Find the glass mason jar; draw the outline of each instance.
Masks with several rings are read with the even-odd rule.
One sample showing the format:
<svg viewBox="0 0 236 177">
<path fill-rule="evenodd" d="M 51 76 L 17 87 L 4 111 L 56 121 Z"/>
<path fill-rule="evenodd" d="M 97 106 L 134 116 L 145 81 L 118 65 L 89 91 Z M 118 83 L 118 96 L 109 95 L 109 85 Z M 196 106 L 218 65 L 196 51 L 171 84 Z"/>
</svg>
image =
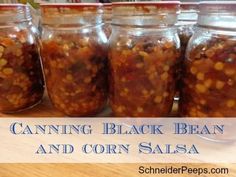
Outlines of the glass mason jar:
<svg viewBox="0 0 236 177">
<path fill-rule="evenodd" d="M 41 38 L 41 53 L 45 76 L 48 93 L 52 103 L 57 109 L 69 116 L 90 116 L 95 114 L 102 110 L 107 102 L 107 94 L 108 90 L 107 77 L 107 39 L 105 34 L 102 29 L 103 24 L 102 19 L 102 4 L 98 3 L 81 3 L 77 4 L 41 4 L 42 22 L 43 28 Z"/>
<path fill-rule="evenodd" d="M 179 2 L 137 2 L 115 3 L 113 5 L 112 34 L 109 41 L 109 56 L 110 78 L 110 104 L 115 116 L 128 117 L 149 117 L 168 116 L 172 108 L 173 98 L 175 94 L 176 76 L 176 64 L 180 54 L 180 43 L 176 28 L 174 26 L 177 20 L 177 13 L 179 6 Z"/>
<path fill-rule="evenodd" d="M 105 24 L 104 25 L 104 31 L 108 39 L 110 37 L 112 30 L 111 26 L 112 16 L 112 4 L 110 3 L 105 3 L 103 6 L 104 12 L 103 16 L 103 20 Z"/>
<path fill-rule="evenodd" d="M 184 76 L 183 75 L 184 82 L 184 86 L 182 90 L 180 110 L 182 116 L 193 117 L 236 117 L 236 10 L 235 12 L 236 2 L 217 2 L 204 2 L 200 3 L 199 8 L 200 11 L 195 32 L 188 45 L 186 56 Z"/>
<path fill-rule="evenodd" d="M 44 90 L 44 85 L 38 49 L 38 36 L 36 28 L 32 25 L 30 11 L 28 7 L 24 5 L 18 4 L 0 4 L 0 112 L 8 113 L 12 113 L 20 111 L 33 106 L 40 102 L 42 98 Z"/>
</svg>

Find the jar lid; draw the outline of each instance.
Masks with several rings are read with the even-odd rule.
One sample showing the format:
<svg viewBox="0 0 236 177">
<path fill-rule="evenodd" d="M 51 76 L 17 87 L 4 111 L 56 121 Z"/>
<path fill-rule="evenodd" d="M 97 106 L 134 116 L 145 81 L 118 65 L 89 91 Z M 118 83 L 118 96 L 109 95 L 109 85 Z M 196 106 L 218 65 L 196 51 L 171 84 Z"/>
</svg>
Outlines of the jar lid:
<svg viewBox="0 0 236 177">
<path fill-rule="evenodd" d="M 32 19 L 30 11 L 30 9 L 27 5 L 21 4 L 0 4 L 0 22 L 18 22 L 27 21 Z"/>
<path fill-rule="evenodd" d="M 212 13 L 225 13 L 223 12 L 230 13 L 236 13 L 236 2 L 234 1 L 213 1 L 215 2 L 211 1 L 204 1 L 199 3 L 199 7 L 200 13 L 205 13 L 203 12 Z"/>
</svg>

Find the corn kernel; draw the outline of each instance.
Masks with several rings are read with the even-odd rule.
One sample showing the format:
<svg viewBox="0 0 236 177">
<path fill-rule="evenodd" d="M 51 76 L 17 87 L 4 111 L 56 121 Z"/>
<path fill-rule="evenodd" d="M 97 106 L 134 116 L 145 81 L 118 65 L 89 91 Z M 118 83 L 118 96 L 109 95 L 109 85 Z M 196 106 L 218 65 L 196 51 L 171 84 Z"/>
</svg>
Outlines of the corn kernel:
<svg viewBox="0 0 236 177">
<path fill-rule="evenodd" d="M 2 46 L 0 46 L 0 53 L 3 53 L 4 51 L 4 47 Z"/>
<path fill-rule="evenodd" d="M 208 88 L 212 85 L 212 80 L 210 79 L 206 79 L 208 80 L 204 81 L 204 85 Z"/>
<path fill-rule="evenodd" d="M 235 100 L 228 100 L 227 103 L 227 107 L 231 108 L 235 106 Z"/>
<path fill-rule="evenodd" d="M 212 56 L 215 54 L 214 51 L 209 49 L 210 50 L 208 50 L 205 52 L 208 58 L 214 57 Z"/>
<path fill-rule="evenodd" d="M 124 88 L 124 92 L 128 93 L 129 91 L 129 89 L 128 88 Z"/>
<path fill-rule="evenodd" d="M 143 89 L 142 92 L 144 95 L 148 95 L 148 91 L 145 89 Z"/>
<path fill-rule="evenodd" d="M 119 106 L 116 110 L 117 112 L 122 113 L 124 109 L 124 107 L 123 106 Z"/>
<path fill-rule="evenodd" d="M 122 77 L 121 80 L 122 82 L 126 82 L 126 78 L 124 77 Z"/>
<path fill-rule="evenodd" d="M 162 101 L 162 96 L 156 96 L 154 100 L 155 103 L 161 103 Z"/>
<path fill-rule="evenodd" d="M 229 86 L 233 86 L 234 85 L 234 81 L 232 79 L 228 79 L 227 83 Z"/>
<path fill-rule="evenodd" d="M 168 41 L 169 42 L 165 42 L 164 46 L 165 48 L 169 48 L 173 47 L 173 43 Z"/>
<path fill-rule="evenodd" d="M 69 50 L 69 46 L 66 44 L 64 44 L 63 47 L 64 50 Z"/>
<path fill-rule="evenodd" d="M 13 69 L 11 68 L 4 68 L 3 71 L 4 74 L 9 75 L 13 74 Z"/>
<path fill-rule="evenodd" d="M 145 51 L 141 51 L 140 50 L 139 55 L 143 57 L 148 57 L 149 56 L 148 53 L 144 52 Z"/>
<path fill-rule="evenodd" d="M 225 83 L 219 80 L 217 81 L 216 82 L 216 88 L 220 90 L 221 89 L 224 87 Z"/>
<path fill-rule="evenodd" d="M 22 55 L 22 50 L 21 49 L 17 49 L 15 54 L 18 58 L 19 57 Z"/>
<path fill-rule="evenodd" d="M 223 70 L 224 66 L 225 65 L 221 62 L 217 62 L 214 66 L 215 69 L 219 71 Z"/>
<path fill-rule="evenodd" d="M 205 76 L 204 73 L 198 73 L 197 75 L 197 79 L 200 80 L 204 80 Z"/>
<path fill-rule="evenodd" d="M 231 76 L 235 74 L 235 69 L 227 69 L 226 68 L 225 73 L 227 76 Z"/>
<path fill-rule="evenodd" d="M 68 81 L 72 81 L 73 80 L 73 76 L 71 74 L 67 74 L 66 77 L 66 78 Z"/>
<path fill-rule="evenodd" d="M 201 98 L 200 103 L 201 105 L 205 105 L 206 104 L 206 100 L 202 99 Z"/>
<path fill-rule="evenodd" d="M 142 107 L 138 107 L 137 110 L 140 114 L 141 113 L 143 112 L 143 108 Z"/>
<path fill-rule="evenodd" d="M 7 64 L 7 60 L 6 60 L 2 58 L 1 60 L 0 58 L 0 66 L 5 66 Z"/>
<path fill-rule="evenodd" d="M 142 63 L 137 63 L 136 66 L 136 68 L 143 68 L 144 64 Z"/>
<path fill-rule="evenodd" d="M 156 92 L 154 90 L 150 90 L 149 94 L 150 92 L 150 95 L 152 95 Z"/>
<path fill-rule="evenodd" d="M 190 71 L 192 74 L 196 74 L 197 72 L 197 68 L 195 67 L 191 67 Z"/>
<path fill-rule="evenodd" d="M 168 70 L 169 72 L 170 67 L 167 65 L 165 65 L 163 69 L 163 70 L 167 72 Z"/>
<path fill-rule="evenodd" d="M 164 81 L 167 80 L 168 76 L 168 74 L 169 73 L 165 72 L 161 75 L 161 79 Z"/>
<path fill-rule="evenodd" d="M 207 90 L 207 89 L 204 85 L 200 84 L 197 84 L 196 87 L 197 91 L 201 93 L 205 93 Z"/>
</svg>

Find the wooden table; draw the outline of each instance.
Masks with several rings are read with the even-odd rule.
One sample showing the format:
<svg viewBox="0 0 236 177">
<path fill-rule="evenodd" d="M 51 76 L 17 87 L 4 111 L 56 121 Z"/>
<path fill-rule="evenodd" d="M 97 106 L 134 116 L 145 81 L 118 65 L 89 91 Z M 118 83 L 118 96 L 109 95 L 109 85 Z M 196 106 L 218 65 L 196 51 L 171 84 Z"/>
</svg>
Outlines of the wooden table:
<svg viewBox="0 0 236 177">
<path fill-rule="evenodd" d="M 148 166 L 157 167 L 162 167 L 169 166 L 180 167 L 183 165 L 187 165 L 188 167 L 203 168 L 229 168 L 230 172 L 228 175 L 201 175 L 201 177 L 236 177 L 236 164 L 0 164 L 0 177 L 61 177 L 59 176 L 66 177 L 137 177 L 141 176 L 150 177 L 156 176 L 169 177 L 175 176 L 180 177 L 198 177 L 198 175 L 151 175 L 142 175 L 138 173 L 138 168 L 142 165 L 148 167 Z M 46 95 L 42 103 L 32 109 L 19 113 L 10 115 L 0 114 L 0 116 L 5 117 L 63 117 L 64 115 L 53 108 L 49 101 Z M 102 113 L 105 115 L 109 115 L 109 110 Z"/>
</svg>

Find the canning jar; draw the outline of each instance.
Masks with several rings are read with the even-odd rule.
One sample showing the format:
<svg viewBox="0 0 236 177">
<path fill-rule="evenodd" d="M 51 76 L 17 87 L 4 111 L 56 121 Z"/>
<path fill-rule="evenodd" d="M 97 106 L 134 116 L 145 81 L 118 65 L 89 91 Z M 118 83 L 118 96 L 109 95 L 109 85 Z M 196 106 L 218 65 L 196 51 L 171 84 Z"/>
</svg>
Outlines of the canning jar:
<svg viewBox="0 0 236 177">
<path fill-rule="evenodd" d="M 236 2 L 217 2 L 204 2 L 200 3 L 199 8 L 200 11 L 195 32 L 188 45 L 186 56 L 184 76 L 183 75 L 184 85 L 181 95 L 181 107 L 180 111 L 182 116 L 199 117 L 236 117 L 236 10 Z"/>
<path fill-rule="evenodd" d="M 8 113 L 12 113 L 20 111 L 33 106 L 40 102 L 42 98 L 44 90 L 44 85 L 38 49 L 38 39 L 37 32 L 36 28 L 32 25 L 30 11 L 28 6 L 19 4 L 0 4 L 0 112 Z"/>
<path fill-rule="evenodd" d="M 101 111 L 107 101 L 107 92 L 108 88 L 107 79 L 107 39 L 105 34 L 102 29 L 102 4 L 98 3 L 80 3 L 78 4 L 42 4 L 41 7 L 43 31 L 41 37 L 41 53 L 47 88 L 50 99 L 54 106 L 59 110 L 69 116 L 88 116 L 93 115 Z"/>
<path fill-rule="evenodd" d="M 110 104 L 115 116 L 128 117 L 150 117 L 167 116 L 170 112 L 172 107 L 176 81 L 176 64 L 180 54 L 180 43 L 176 28 L 174 26 L 177 20 L 177 13 L 179 6 L 179 2 L 173 1 L 175 2 L 137 2 L 115 3 L 113 5 L 112 34 L 109 41 L 110 93 Z"/>
<path fill-rule="evenodd" d="M 111 26 L 112 14 L 112 4 L 110 3 L 105 3 L 103 6 L 104 12 L 103 16 L 104 26 L 104 31 L 108 39 L 110 37 L 112 30 Z"/>
</svg>

